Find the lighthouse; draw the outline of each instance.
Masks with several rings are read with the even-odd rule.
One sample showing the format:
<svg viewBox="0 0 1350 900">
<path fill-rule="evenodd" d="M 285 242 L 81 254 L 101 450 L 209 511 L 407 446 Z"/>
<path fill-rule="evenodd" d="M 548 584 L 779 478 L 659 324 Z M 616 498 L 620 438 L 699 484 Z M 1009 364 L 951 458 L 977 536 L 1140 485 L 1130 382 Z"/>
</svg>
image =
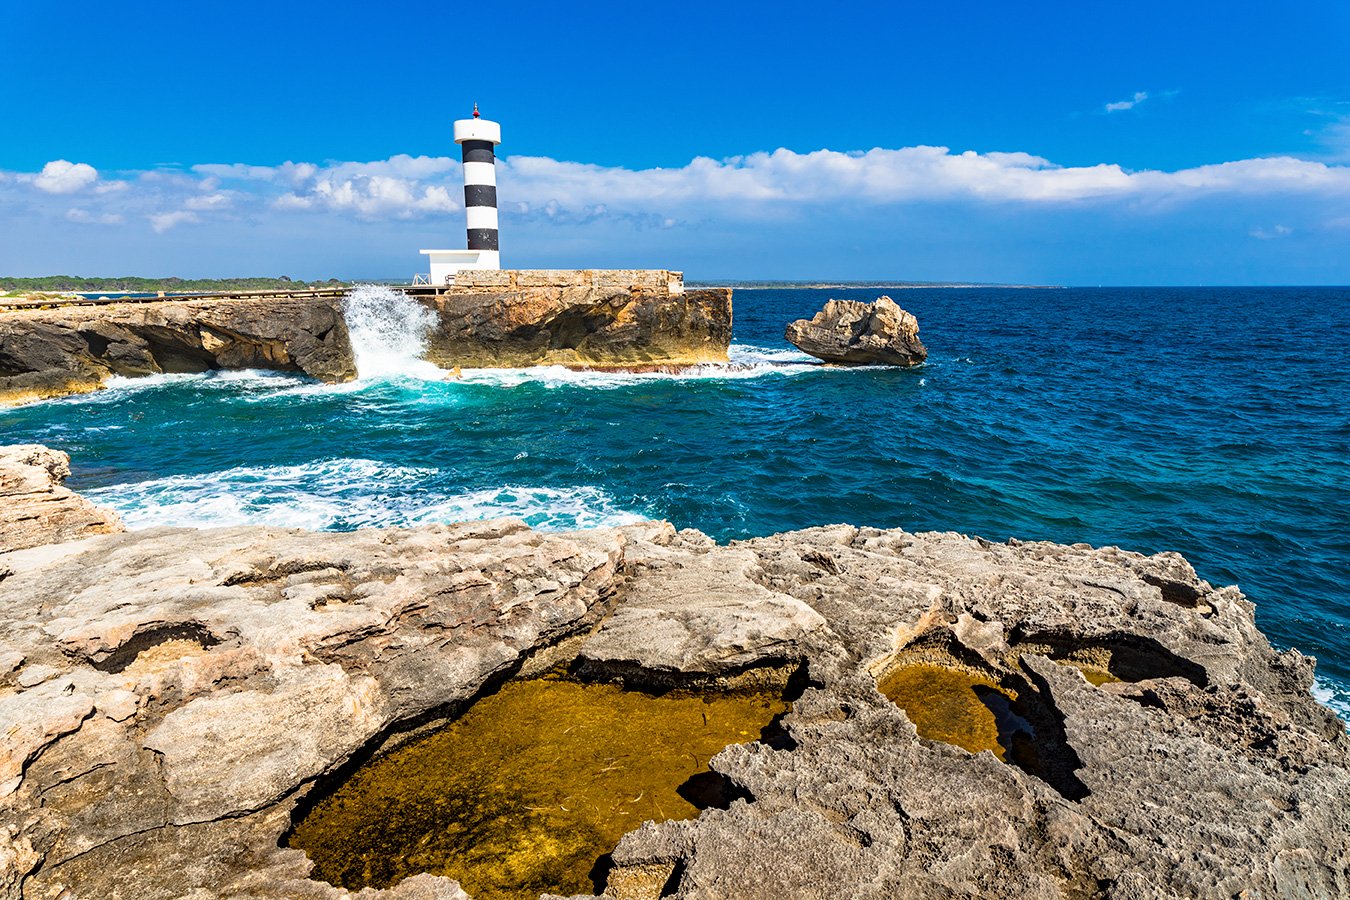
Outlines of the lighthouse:
<svg viewBox="0 0 1350 900">
<path fill-rule="evenodd" d="M 499 123 L 482 118 L 475 102 L 471 118 L 456 120 L 453 125 L 454 141 L 461 146 L 463 167 L 467 234 L 467 250 L 421 250 L 430 259 L 430 283 L 437 285 L 453 285 L 455 273 L 463 269 L 500 269 L 495 163 L 495 148 L 501 141 Z"/>
</svg>

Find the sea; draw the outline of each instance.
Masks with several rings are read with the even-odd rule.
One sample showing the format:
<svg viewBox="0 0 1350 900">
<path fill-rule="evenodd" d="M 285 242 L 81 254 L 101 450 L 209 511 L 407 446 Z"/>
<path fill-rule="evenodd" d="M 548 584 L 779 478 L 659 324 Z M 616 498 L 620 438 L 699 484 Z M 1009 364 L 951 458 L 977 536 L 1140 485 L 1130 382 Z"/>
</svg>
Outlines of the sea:
<svg viewBox="0 0 1350 900">
<path fill-rule="evenodd" d="M 420 358 L 430 321 L 428 312 L 387 287 L 360 287 L 347 300 L 360 376 L 351 384 L 327 385 L 275 372 L 239 371 L 113 380 L 106 391 L 0 411 L 3 442 L 41 442 L 72 456 L 70 486 L 121 513 L 129 527 L 259 524 L 334 531 L 515 515 L 540 529 L 565 530 L 664 519 L 725 541 L 832 523 L 1119 546 L 1146 553 L 1179 550 L 1211 584 L 1237 584 L 1256 607 L 1257 622 L 1273 642 L 1319 658 L 1314 696 L 1350 718 L 1350 288 L 737 288 L 731 362 L 672 373 L 614 374 L 561 369 L 465 370 L 458 379 Z M 929 360 L 914 369 L 823 367 L 784 341 L 786 323 L 813 314 L 829 298 L 872 299 L 886 293 L 918 317 Z"/>
</svg>

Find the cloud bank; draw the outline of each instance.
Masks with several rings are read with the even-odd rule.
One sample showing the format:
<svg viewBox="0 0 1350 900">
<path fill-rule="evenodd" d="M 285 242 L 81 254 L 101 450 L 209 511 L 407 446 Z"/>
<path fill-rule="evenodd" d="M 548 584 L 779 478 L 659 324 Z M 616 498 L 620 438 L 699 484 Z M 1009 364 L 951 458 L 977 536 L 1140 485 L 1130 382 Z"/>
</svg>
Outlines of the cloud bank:
<svg viewBox="0 0 1350 900">
<path fill-rule="evenodd" d="M 498 161 L 498 176 L 503 209 L 555 218 L 562 214 L 666 217 L 707 211 L 751 215 L 795 205 L 826 203 L 879 205 L 958 200 L 1045 205 L 1117 200 L 1144 202 L 1183 201 L 1221 194 L 1350 194 L 1350 167 L 1288 157 L 1255 158 L 1173 171 L 1130 171 L 1116 164 L 1066 167 L 1025 152 L 955 152 L 939 145 L 849 152 L 823 150 L 803 154 L 784 149 L 716 160 L 700 157 L 679 168 L 629 169 L 522 155 Z M 324 213 L 372 221 L 447 215 L 462 210 L 460 162 L 448 158 L 399 156 L 373 162 L 285 163 L 275 166 L 203 163 L 189 169 L 118 173 L 106 178 L 88 164 L 54 160 L 37 173 L 0 173 L 0 199 L 40 204 L 43 195 L 59 195 L 81 221 L 118 222 L 141 217 L 155 232 L 216 217 L 260 216 L 293 213 Z"/>
<path fill-rule="evenodd" d="M 845 152 L 828 150 L 800 153 L 783 149 L 721 159 L 695 158 L 682 167 L 637 169 L 526 156 L 499 159 L 498 178 L 503 227 L 534 232 L 556 225 L 556 241 L 586 241 L 577 225 L 606 223 L 618 229 L 721 229 L 747 234 L 746 225 L 782 228 L 824 217 L 835 223 L 912 216 L 917 209 L 957 208 L 970 219 L 1012 217 L 1028 222 L 1074 211 L 1095 217 L 1178 218 L 1189 207 L 1240 202 L 1262 207 L 1261 216 L 1241 228 L 1243 237 L 1262 239 L 1276 232 L 1263 223 L 1288 220 L 1299 209 L 1316 218 L 1328 206 L 1343 210 L 1350 199 L 1350 166 L 1284 156 L 1245 159 L 1177 170 L 1131 170 L 1114 163 L 1067 167 L 1027 152 L 959 152 L 937 145 Z M 225 226 L 311 236 L 408 229 L 456 235 L 462 208 L 461 165 L 455 158 L 399 155 L 383 160 L 360 162 L 287 162 L 272 166 L 206 163 L 183 168 L 101 172 L 86 163 L 54 159 L 37 172 L 0 171 L 0 221 L 51 222 L 75 246 L 100 230 L 125 244 Z M 1142 93 L 1112 106 L 1125 109 L 1148 98 Z M 0 253 L 0 264 L 12 269 L 16 263 Z M 1300 233 L 1317 230 L 1300 221 Z"/>
</svg>

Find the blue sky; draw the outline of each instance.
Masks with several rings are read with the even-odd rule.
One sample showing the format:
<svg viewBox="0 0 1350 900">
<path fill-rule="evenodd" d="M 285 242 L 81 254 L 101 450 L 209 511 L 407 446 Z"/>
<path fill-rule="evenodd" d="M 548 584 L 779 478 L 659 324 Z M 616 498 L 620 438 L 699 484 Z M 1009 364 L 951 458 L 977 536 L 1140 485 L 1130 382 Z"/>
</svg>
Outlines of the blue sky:
<svg viewBox="0 0 1350 900">
<path fill-rule="evenodd" d="M 419 247 L 463 245 L 458 164 L 448 125 L 475 101 L 504 127 L 499 174 L 504 265 L 647 266 L 683 268 L 690 278 L 881 278 L 1079 283 L 1350 283 L 1350 5 L 1342 2 L 942 4 L 386 4 L 323 3 L 59 4 L 0 1 L 0 274 L 47 273 L 407 277 L 420 266 Z"/>
</svg>

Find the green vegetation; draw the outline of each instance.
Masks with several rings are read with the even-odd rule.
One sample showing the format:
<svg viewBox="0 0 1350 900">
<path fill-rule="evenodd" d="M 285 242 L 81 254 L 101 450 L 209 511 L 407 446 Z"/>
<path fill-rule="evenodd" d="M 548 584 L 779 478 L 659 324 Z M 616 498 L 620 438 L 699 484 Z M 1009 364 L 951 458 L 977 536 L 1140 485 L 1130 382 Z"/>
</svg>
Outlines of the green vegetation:
<svg viewBox="0 0 1350 900">
<path fill-rule="evenodd" d="M 55 275 L 29 278 L 0 276 L 0 292 L 84 292 L 105 291 L 128 292 L 188 292 L 266 290 L 282 290 L 342 286 L 347 284 L 336 279 L 309 282 L 294 280 L 287 276 L 203 279 L 124 277 L 89 277 Z"/>
</svg>

